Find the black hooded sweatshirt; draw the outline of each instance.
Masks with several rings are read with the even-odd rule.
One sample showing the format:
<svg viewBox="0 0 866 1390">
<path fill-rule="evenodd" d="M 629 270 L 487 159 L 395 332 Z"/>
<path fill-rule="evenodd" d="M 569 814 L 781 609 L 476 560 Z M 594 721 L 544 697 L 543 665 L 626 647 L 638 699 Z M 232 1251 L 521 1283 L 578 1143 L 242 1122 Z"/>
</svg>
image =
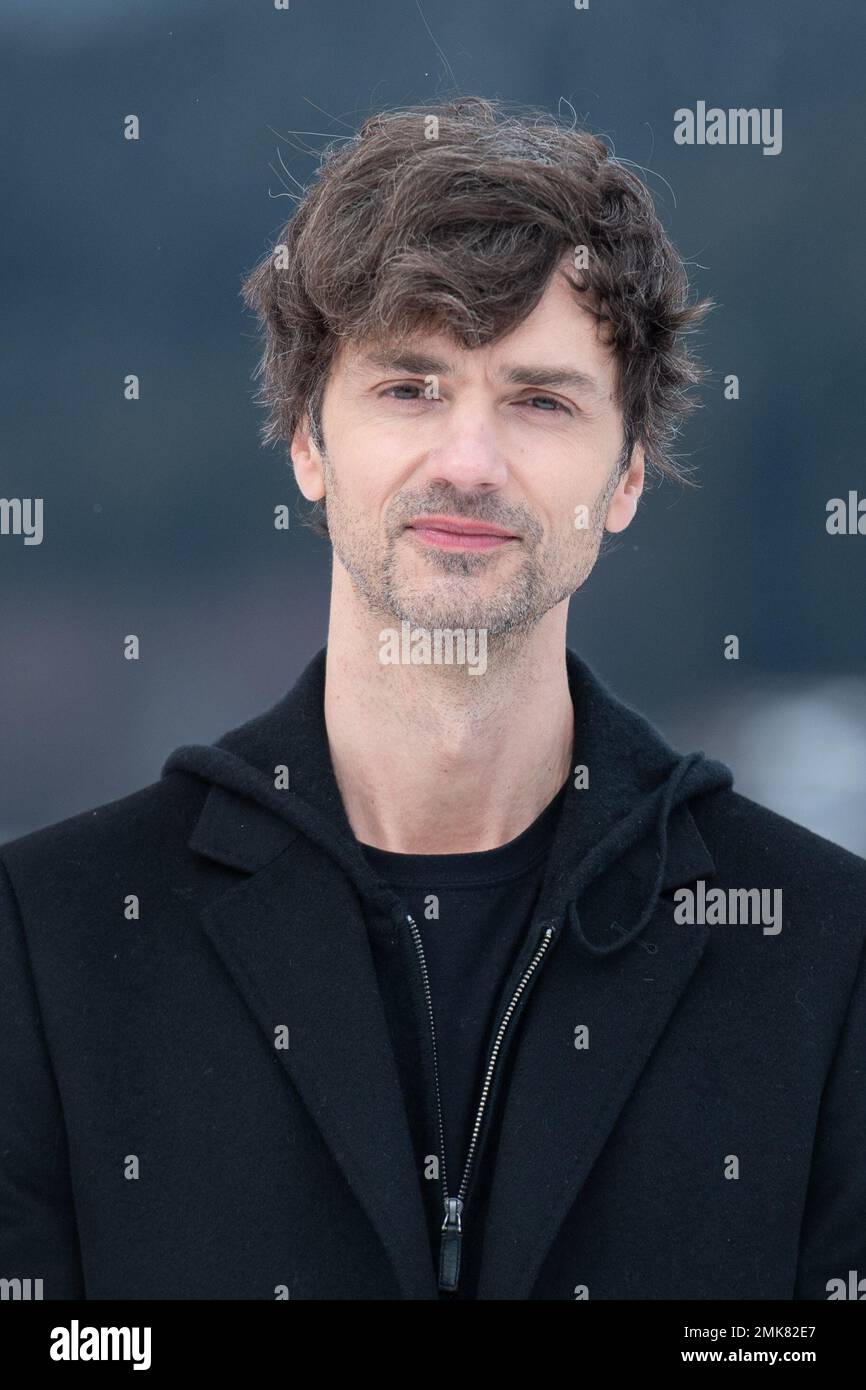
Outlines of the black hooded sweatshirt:
<svg viewBox="0 0 866 1390">
<path fill-rule="evenodd" d="M 399 1073 L 415 1152 L 441 1298 L 475 1299 L 477 1279 L 502 1108 L 519 1043 L 521 1018 L 565 928 L 588 956 L 602 958 L 623 950 L 641 934 L 655 911 L 666 873 L 669 825 L 692 800 L 733 784 L 730 769 L 700 753 L 678 756 L 643 717 L 621 706 L 618 726 L 609 726 L 609 696 L 574 652 L 567 650 L 567 671 L 574 712 L 573 776 L 539 819 L 549 828 L 551 816 L 557 822 L 539 893 L 495 1005 L 482 1068 L 464 1083 L 477 1097 L 472 1148 L 456 1168 L 447 1166 L 443 1115 L 448 1109 L 439 1063 L 444 1041 L 436 1038 L 427 962 L 417 922 L 371 863 L 383 858 L 367 852 L 351 831 L 333 772 L 323 714 L 326 648 L 309 665 L 296 688 L 296 706 L 309 712 L 305 727 L 286 729 L 285 759 L 270 741 L 257 748 L 247 724 L 239 740 L 230 732 L 212 746 L 186 745 L 175 750 L 164 764 L 163 775 L 182 770 L 241 795 L 280 817 L 327 853 L 357 888 Z M 608 936 L 591 941 L 582 930 L 580 903 L 601 880 L 607 887 L 610 919 Z M 615 879 L 616 864 L 626 851 L 640 845 L 654 870 L 644 886 Z"/>
</svg>

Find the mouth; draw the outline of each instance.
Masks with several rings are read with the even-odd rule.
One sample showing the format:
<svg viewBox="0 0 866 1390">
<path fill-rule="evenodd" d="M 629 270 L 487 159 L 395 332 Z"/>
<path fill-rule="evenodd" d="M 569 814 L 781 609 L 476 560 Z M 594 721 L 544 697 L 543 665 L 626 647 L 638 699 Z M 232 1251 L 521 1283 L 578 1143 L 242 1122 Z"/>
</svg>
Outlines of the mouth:
<svg viewBox="0 0 866 1390">
<path fill-rule="evenodd" d="M 424 545 L 452 550 L 493 550 L 520 540 L 519 536 L 501 527 L 466 518 L 436 515 L 416 518 L 405 528 Z"/>
</svg>

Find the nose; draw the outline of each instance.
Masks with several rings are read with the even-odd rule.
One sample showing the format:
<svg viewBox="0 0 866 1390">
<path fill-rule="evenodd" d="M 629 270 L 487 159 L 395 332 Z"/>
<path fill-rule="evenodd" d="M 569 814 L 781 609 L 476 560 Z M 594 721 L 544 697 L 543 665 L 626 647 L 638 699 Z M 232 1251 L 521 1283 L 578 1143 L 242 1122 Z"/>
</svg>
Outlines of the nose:
<svg viewBox="0 0 866 1390">
<path fill-rule="evenodd" d="M 508 477 L 507 463 L 495 421 L 482 405 L 466 403 L 450 407 L 435 446 L 429 452 L 425 467 L 427 481 L 441 481 L 466 492 L 492 491 L 504 486 Z"/>
</svg>

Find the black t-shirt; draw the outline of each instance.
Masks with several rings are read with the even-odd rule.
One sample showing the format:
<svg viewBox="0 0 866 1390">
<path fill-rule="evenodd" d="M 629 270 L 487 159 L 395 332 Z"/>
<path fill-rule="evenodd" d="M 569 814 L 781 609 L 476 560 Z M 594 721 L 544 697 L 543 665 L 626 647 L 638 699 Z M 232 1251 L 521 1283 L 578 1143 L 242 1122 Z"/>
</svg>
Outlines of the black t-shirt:
<svg viewBox="0 0 866 1390">
<path fill-rule="evenodd" d="M 522 945 L 537 902 L 564 795 L 564 786 L 536 820 L 513 841 L 488 851 L 446 855 L 415 855 L 392 853 L 362 843 L 361 848 L 373 868 L 403 902 L 419 927 L 427 965 L 438 1052 L 448 1190 L 453 1197 L 460 1186 L 492 1041 L 500 1020 L 502 991 Z"/>
</svg>

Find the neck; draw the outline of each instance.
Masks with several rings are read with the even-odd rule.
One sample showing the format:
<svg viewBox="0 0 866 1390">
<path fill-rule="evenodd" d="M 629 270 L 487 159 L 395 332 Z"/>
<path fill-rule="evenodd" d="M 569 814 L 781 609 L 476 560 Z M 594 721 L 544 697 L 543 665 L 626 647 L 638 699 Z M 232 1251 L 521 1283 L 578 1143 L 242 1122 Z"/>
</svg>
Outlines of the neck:
<svg viewBox="0 0 866 1390">
<path fill-rule="evenodd" d="M 470 664 L 382 664 L 379 657 L 383 627 L 402 633 L 400 621 L 372 615 L 360 603 L 343 568 L 335 558 L 325 682 L 325 718 L 333 767 L 350 825 L 358 840 L 393 853 L 448 854 L 487 850 L 511 841 L 531 824 L 559 791 L 570 772 L 574 721 L 565 661 L 566 601 L 550 611 L 516 643 L 501 646 L 489 638 L 484 671 L 473 675 Z"/>
</svg>

